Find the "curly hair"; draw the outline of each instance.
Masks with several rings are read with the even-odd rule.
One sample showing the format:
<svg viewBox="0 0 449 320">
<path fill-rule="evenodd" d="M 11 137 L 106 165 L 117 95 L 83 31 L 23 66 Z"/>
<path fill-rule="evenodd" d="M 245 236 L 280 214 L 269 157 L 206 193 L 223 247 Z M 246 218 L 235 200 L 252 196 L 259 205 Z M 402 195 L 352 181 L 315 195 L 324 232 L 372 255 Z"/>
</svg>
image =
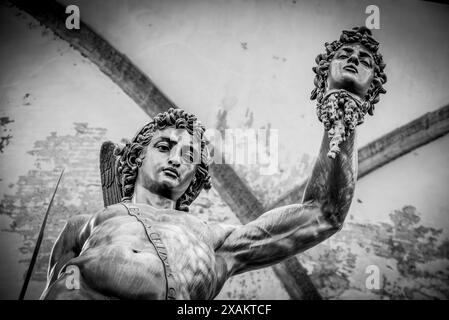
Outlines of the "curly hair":
<svg viewBox="0 0 449 320">
<path fill-rule="evenodd" d="M 117 171 L 122 191 L 122 201 L 130 200 L 133 196 L 135 183 L 137 178 L 138 170 L 142 163 L 143 157 L 142 153 L 149 144 L 155 132 L 168 127 L 173 127 L 187 130 L 190 135 L 198 137 L 201 142 L 201 152 L 200 163 L 197 165 L 195 174 L 190 184 L 185 192 L 176 202 L 176 210 L 189 211 L 189 206 L 197 197 L 203 188 L 207 190 L 211 188 L 209 169 L 210 157 L 207 147 L 207 141 L 204 134 L 206 129 L 197 119 L 195 115 L 188 113 L 181 109 L 170 108 L 167 112 L 163 112 L 158 114 L 137 133 L 135 137 L 122 148 L 117 148 L 116 155 L 118 156 L 117 165 Z"/>
<path fill-rule="evenodd" d="M 371 30 L 363 26 L 361 27 L 356 27 L 351 30 L 343 30 L 339 40 L 336 40 L 331 43 L 325 42 L 326 53 L 319 54 L 315 60 L 318 65 L 312 68 L 316 75 L 314 79 L 315 88 L 311 94 L 311 100 L 317 99 L 318 104 L 322 103 L 325 93 L 329 66 L 337 51 L 345 44 L 359 43 L 368 49 L 372 55 L 375 63 L 373 80 L 364 99 L 366 105 L 364 109 L 372 116 L 374 111 L 374 106 L 379 100 L 379 94 L 383 94 L 387 92 L 383 87 L 387 80 L 384 70 L 386 65 L 383 61 L 382 55 L 378 52 L 379 44 L 372 36 Z"/>
</svg>

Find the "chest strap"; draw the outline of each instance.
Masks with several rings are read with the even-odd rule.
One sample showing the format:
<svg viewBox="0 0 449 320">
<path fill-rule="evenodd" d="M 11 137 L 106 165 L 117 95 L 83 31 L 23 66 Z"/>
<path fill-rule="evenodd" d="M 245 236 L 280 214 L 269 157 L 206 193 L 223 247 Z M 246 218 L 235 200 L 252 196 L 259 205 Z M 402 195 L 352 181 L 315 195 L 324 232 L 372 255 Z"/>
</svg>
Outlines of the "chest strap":
<svg viewBox="0 0 449 320">
<path fill-rule="evenodd" d="M 160 234 L 151 226 L 151 221 L 147 218 L 141 214 L 140 209 L 136 206 L 128 202 L 120 202 L 127 209 L 129 214 L 137 219 L 144 227 L 147 236 L 150 242 L 154 247 L 157 253 L 163 264 L 166 281 L 166 291 L 165 300 L 175 300 L 176 298 L 175 279 L 167 258 L 167 250 L 165 246 L 162 241 Z"/>
</svg>

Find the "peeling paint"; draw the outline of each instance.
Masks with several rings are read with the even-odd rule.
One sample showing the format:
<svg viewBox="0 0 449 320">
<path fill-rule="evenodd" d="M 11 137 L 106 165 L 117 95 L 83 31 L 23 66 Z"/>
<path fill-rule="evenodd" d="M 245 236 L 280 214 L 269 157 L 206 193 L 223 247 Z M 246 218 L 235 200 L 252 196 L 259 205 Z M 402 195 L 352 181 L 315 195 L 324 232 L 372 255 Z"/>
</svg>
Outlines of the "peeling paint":
<svg viewBox="0 0 449 320">
<path fill-rule="evenodd" d="M 100 178 L 98 166 L 100 145 L 106 132 L 104 128 L 91 128 L 85 123 L 75 123 L 74 127 L 76 134 L 60 136 L 54 131 L 45 140 L 35 141 L 34 148 L 27 153 L 35 157 L 35 168 L 28 171 L 26 175 L 20 176 L 16 184 L 17 190 L 13 195 L 4 194 L 0 204 L 0 212 L 14 219 L 7 231 L 19 233 L 24 240 L 20 247 L 20 251 L 29 257 L 19 262 L 28 265 L 44 214 L 58 177 L 63 166 L 66 170 L 55 198 L 55 199 L 45 232 L 45 235 L 33 276 L 33 280 L 46 281 L 46 270 L 51 248 L 64 224 L 69 217 L 82 213 L 92 213 L 100 209 L 102 205 Z"/>
<path fill-rule="evenodd" d="M 11 129 L 7 128 L 8 123 L 9 124 L 15 121 L 8 118 L 10 117 L 1 117 L 0 120 L 0 130 L 2 131 L 2 135 L 0 137 L 0 153 L 3 153 L 6 146 L 8 146 L 13 136 L 7 132 L 11 132 Z"/>
<path fill-rule="evenodd" d="M 449 299 L 449 239 L 441 237 L 442 230 L 420 225 L 421 215 L 415 207 L 407 205 L 400 210 L 396 210 L 390 214 L 390 223 L 383 223 L 373 224 L 348 221 L 342 231 L 336 234 L 325 243 L 308 251 L 300 256 L 300 260 L 309 267 L 311 279 L 324 297 L 331 299 L 354 298 L 399 299 Z M 378 266 L 382 276 L 380 290 L 370 290 L 365 287 L 366 274 L 364 273 L 365 267 L 372 264 Z"/>
</svg>

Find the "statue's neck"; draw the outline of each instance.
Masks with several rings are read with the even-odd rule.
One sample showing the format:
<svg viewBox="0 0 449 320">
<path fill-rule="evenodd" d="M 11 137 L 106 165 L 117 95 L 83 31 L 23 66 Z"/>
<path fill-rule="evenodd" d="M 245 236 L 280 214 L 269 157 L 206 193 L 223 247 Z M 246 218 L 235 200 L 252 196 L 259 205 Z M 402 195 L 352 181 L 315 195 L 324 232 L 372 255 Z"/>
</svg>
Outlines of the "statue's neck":
<svg viewBox="0 0 449 320">
<path fill-rule="evenodd" d="M 347 90 L 343 89 L 329 89 L 331 90 L 327 90 L 324 96 L 323 102 L 327 97 L 333 94 L 340 93 L 338 92 L 343 92 L 350 96 L 351 97 L 360 105 L 363 103 L 364 99 L 363 99 L 357 95 Z"/>
<path fill-rule="evenodd" d="M 175 201 L 168 199 L 157 194 L 153 193 L 148 190 L 137 184 L 135 185 L 134 193 L 132 199 L 131 198 L 132 203 L 144 203 L 158 209 L 175 209 Z"/>
</svg>

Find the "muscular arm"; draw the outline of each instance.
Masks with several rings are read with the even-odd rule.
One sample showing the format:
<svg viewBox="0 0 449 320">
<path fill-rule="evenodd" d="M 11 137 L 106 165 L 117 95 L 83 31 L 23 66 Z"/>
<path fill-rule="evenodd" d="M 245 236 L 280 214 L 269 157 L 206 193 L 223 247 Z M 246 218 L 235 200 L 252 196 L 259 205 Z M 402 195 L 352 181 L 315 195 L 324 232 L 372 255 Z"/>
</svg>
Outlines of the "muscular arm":
<svg viewBox="0 0 449 320">
<path fill-rule="evenodd" d="M 217 253 L 227 262 L 228 274 L 229 276 L 276 263 L 301 252 L 323 241 L 340 229 L 347 214 L 352 200 L 357 174 L 357 150 L 355 144 L 355 130 L 348 139 L 340 145 L 341 151 L 335 159 L 328 158 L 329 140 L 325 131 L 318 157 L 303 195 L 303 200 L 301 204 L 296 204 L 274 209 L 264 214 L 257 219 L 243 226 L 235 227 L 221 226 L 227 236 Z"/>
<path fill-rule="evenodd" d="M 47 289 L 58 277 L 59 273 L 64 266 L 71 259 L 79 255 L 83 244 L 86 238 L 86 234 L 89 228 L 89 219 L 93 216 L 89 215 L 78 215 L 68 220 L 56 241 L 51 252 L 49 265 L 47 279 Z"/>
</svg>

